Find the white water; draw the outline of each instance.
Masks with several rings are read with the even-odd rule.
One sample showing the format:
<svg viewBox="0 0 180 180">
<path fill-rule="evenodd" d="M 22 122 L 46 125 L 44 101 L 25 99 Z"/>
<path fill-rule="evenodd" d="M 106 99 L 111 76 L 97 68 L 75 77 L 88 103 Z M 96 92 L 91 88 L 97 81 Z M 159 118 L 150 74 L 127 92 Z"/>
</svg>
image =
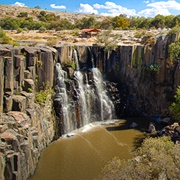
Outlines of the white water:
<svg viewBox="0 0 180 180">
<path fill-rule="evenodd" d="M 80 126 L 81 127 L 93 121 L 108 120 L 113 118 L 113 112 L 114 106 L 112 102 L 109 98 L 106 91 L 103 81 L 102 75 L 98 68 L 93 67 L 91 71 L 92 71 L 92 78 L 94 85 L 88 84 L 89 80 L 86 72 L 81 72 L 79 64 L 77 51 L 73 49 L 73 58 L 75 62 L 76 66 L 76 70 L 74 72 L 74 78 L 76 86 L 74 86 L 74 90 L 77 95 L 77 100 L 73 101 L 72 97 L 68 97 L 68 95 L 65 81 L 66 77 L 66 73 L 58 62 L 56 65 L 56 84 L 58 91 L 56 89 L 56 95 L 60 98 L 62 119 L 64 132 L 65 134 L 70 132 Z M 91 57 L 92 64 L 94 67 L 94 60 L 92 54 Z"/>
<path fill-rule="evenodd" d="M 71 128 L 72 124 L 70 121 L 69 114 L 69 104 L 68 97 L 66 89 L 65 78 L 66 72 L 64 71 L 63 70 L 60 63 L 57 63 L 56 66 L 56 82 L 58 90 L 58 92 L 55 92 L 61 97 L 62 105 L 62 112 L 61 112 L 63 116 L 64 128 L 64 133 L 67 133 L 74 129 Z"/>
<path fill-rule="evenodd" d="M 105 88 L 104 87 L 102 75 L 98 68 L 93 68 L 92 70 L 94 83 L 96 88 L 97 98 L 99 99 L 100 103 L 100 116 L 101 120 L 112 119 L 114 106 L 112 102 L 109 98 L 107 94 L 107 92 Z"/>
<path fill-rule="evenodd" d="M 83 78 L 83 74 L 79 71 L 75 71 L 74 75 L 76 80 L 78 84 L 78 91 L 80 99 L 79 100 L 80 105 L 81 109 L 81 121 L 82 125 L 88 124 L 89 122 L 90 117 L 89 110 L 87 102 L 86 94 L 85 90 L 86 92 L 86 86 L 84 85 Z"/>
<path fill-rule="evenodd" d="M 79 64 L 77 52 L 75 49 L 73 51 L 74 59 L 76 67 L 76 70 L 79 71 L 80 67 L 79 68 Z"/>
</svg>

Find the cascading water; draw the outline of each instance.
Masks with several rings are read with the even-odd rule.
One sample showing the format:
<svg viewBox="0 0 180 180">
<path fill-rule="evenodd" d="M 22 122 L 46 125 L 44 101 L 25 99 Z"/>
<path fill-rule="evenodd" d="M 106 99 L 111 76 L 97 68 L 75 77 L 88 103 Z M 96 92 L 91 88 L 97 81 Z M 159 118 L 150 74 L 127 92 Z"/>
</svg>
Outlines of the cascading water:
<svg viewBox="0 0 180 180">
<path fill-rule="evenodd" d="M 79 69 L 79 64 L 77 52 L 74 48 L 73 53 L 74 59 L 76 67 L 76 70 L 79 71 L 80 67 Z"/>
<path fill-rule="evenodd" d="M 60 101 L 62 107 L 61 110 L 60 114 L 62 115 L 63 119 L 63 125 L 64 133 L 67 133 L 74 129 L 70 127 L 72 126 L 72 125 L 70 121 L 69 111 L 70 105 L 69 107 L 69 102 L 67 92 L 65 81 L 66 73 L 62 68 L 60 63 L 57 63 L 56 66 L 56 85 L 55 89 L 56 93 L 56 101 Z"/>
<path fill-rule="evenodd" d="M 104 85 L 102 75 L 98 68 L 93 68 L 92 70 L 94 83 L 95 85 L 97 97 L 99 100 L 100 112 L 100 116 L 101 120 L 105 120 L 110 119 L 108 120 L 112 119 L 114 111 L 114 106 L 112 102 L 109 98 L 107 94 L 107 92 L 105 88 L 104 89 Z"/>
<path fill-rule="evenodd" d="M 90 115 L 88 111 L 89 110 L 87 102 L 87 98 L 86 89 L 87 88 L 84 84 L 83 78 L 83 74 L 79 71 L 75 71 L 74 75 L 76 80 L 78 84 L 78 89 L 77 91 L 79 95 L 79 104 L 81 108 L 81 121 L 82 125 L 88 124 L 89 123 Z"/>
<path fill-rule="evenodd" d="M 79 64 L 78 55 L 76 50 L 73 50 L 73 58 L 75 62 L 76 66 L 74 73 L 74 84 L 73 88 L 76 95 L 76 99 L 73 99 L 72 93 L 67 93 L 67 90 L 65 80 L 65 72 L 59 63 L 56 64 L 56 95 L 54 96 L 59 98 L 60 106 L 59 111 L 61 111 L 61 117 L 63 124 L 64 133 L 68 133 L 74 129 L 78 127 L 83 126 L 93 121 L 108 120 L 113 118 L 113 110 L 114 106 L 112 102 L 109 98 L 105 89 L 104 86 L 102 75 L 98 68 L 94 68 L 94 59 L 92 53 L 91 55 L 92 67 L 90 71 L 93 76 L 88 76 L 86 72 L 81 72 Z M 75 104 L 75 107 L 71 106 Z M 91 84 L 88 83 L 90 80 Z"/>
<path fill-rule="evenodd" d="M 107 94 L 107 92 L 104 86 L 102 74 L 98 68 L 95 68 L 95 64 L 94 59 L 91 48 L 88 48 L 90 53 L 91 60 L 92 66 L 92 71 L 94 84 L 95 86 L 97 99 L 99 99 L 99 103 L 98 104 L 100 107 L 100 119 L 103 120 L 112 119 L 112 118 L 114 114 L 114 105 L 110 99 Z"/>
</svg>

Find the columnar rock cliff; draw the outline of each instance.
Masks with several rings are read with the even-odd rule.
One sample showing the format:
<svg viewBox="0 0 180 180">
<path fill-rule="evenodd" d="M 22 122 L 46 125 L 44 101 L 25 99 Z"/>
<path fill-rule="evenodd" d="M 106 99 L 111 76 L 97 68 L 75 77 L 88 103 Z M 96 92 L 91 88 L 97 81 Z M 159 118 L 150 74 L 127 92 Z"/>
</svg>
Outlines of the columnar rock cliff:
<svg viewBox="0 0 180 180">
<path fill-rule="evenodd" d="M 179 65 L 175 62 L 170 63 L 168 52 L 168 45 L 175 40 L 179 38 L 177 34 L 158 38 L 155 44 L 119 46 L 116 51 L 108 52 L 104 52 L 102 47 L 92 46 L 94 47 L 82 46 L 61 46 L 53 48 L 47 47 L 22 47 L 0 46 L 0 119 L 0 179 L 5 179 L 24 180 L 33 174 L 35 168 L 41 151 L 51 142 L 62 134 L 63 130 L 61 112 L 62 105 L 60 100 L 56 101 L 59 97 L 54 93 L 49 94 L 44 102 L 38 102 L 34 95 L 47 89 L 54 89 L 57 93 L 56 82 L 56 62 L 60 63 L 68 79 L 65 83 L 67 90 L 67 95 L 71 94 L 73 102 L 71 106 L 78 113 L 72 114 L 71 119 L 75 118 L 79 121 L 81 115 L 78 106 L 78 97 L 74 88 L 78 84 L 73 82 L 74 78 L 74 72 L 77 67 L 73 67 L 75 59 L 73 56 L 73 50 L 76 49 L 81 73 L 86 72 L 90 86 L 92 83 L 92 76 L 91 67 L 98 67 L 103 74 L 106 80 L 106 86 L 108 90 L 108 94 L 115 105 L 117 116 L 168 116 L 169 111 L 168 108 L 172 101 L 175 90 L 180 83 L 180 74 Z M 156 64 L 159 69 L 156 72 L 149 67 Z M 80 126 L 80 121 L 76 123 L 75 128 Z M 84 82 L 86 81 L 84 76 Z"/>
<path fill-rule="evenodd" d="M 53 75 L 54 61 L 56 61 L 56 50 L 47 48 L 40 48 L 4 47 L 6 46 L 0 48 L 0 69 L 1 73 L 0 80 L 0 114 L 1 112 L 0 123 L 0 179 L 16 179 L 20 180 L 27 179 L 34 171 L 41 151 L 55 138 L 56 132 L 56 123 L 53 112 L 51 96 L 47 97 L 46 103 L 35 103 L 35 92 L 40 90 L 47 81 L 49 87 L 53 87 Z"/>
</svg>

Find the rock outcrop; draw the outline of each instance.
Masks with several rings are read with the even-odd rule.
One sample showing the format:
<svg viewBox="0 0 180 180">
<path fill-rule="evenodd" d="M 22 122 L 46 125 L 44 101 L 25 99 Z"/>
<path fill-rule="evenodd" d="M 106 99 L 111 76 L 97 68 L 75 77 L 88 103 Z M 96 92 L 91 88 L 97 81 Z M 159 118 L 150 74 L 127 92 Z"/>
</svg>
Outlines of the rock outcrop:
<svg viewBox="0 0 180 180">
<path fill-rule="evenodd" d="M 35 103 L 35 93 L 46 88 L 53 88 L 53 72 L 56 50 L 49 50 L 49 48 L 27 48 L 17 47 L 19 48 L 5 47 L 0 47 L 0 69 L 1 73 L 0 80 L 0 138 L 0 179 L 4 180 L 5 179 L 24 180 L 33 174 L 41 152 L 50 143 L 56 138 L 56 124 L 55 117 L 53 114 L 53 105 L 51 99 L 51 95 L 49 95 L 44 103 Z"/>
</svg>

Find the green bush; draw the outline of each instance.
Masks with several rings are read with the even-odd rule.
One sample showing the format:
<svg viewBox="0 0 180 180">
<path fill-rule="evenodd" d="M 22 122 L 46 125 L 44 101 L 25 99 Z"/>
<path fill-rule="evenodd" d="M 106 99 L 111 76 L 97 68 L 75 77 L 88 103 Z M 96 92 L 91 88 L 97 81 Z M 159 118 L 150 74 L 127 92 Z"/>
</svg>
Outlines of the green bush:
<svg viewBox="0 0 180 180">
<path fill-rule="evenodd" d="M 161 67 L 159 64 L 153 63 L 149 65 L 148 64 L 147 69 L 150 71 L 155 72 L 159 72 L 159 71 Z"/>
<path fill-rule="evenodd" d="M 33 92 L 33 89 L 32 88 L 28 88 L 28 92 L 31 93 Z"/>
<path fill-rule="evenodd" d="M 176 95 L 174 96 L 175 100 L 176 101 L 172 103 L 170 107 L 170 112 L 172 116 L 173 116 L 176 121 L 180 122 L 180 86 L 178 86 L 176 90 Z"/>
<path fill-rule="evenodd" d="M 10 44 L 14 46 L 19 46 L 19 43 L 8 36 L 6 34 L 3 30 L 0 29 L 0 44 Z"/>
<path fill-rule="evenodd" d="M 169 45 L 168 50 L 170 58 L 174 59 L 175 61 L 180 62 L 180 40 L 178 40 L 174 42 Z"/>
<path fill-rule="evenodd" d="M 40 90 L 40 91 L 35 93 L 35 99 L 37 103 L 45 103 L 48 97 L 54 93 L 53 89 L 51 88 L 49 82 L 44 83 L 43 81 L 42 86 L 42 90 Z"/>
<path fill-rule="evenodd" d="M 168 32 L 168 36 L 169 35 L 175 34 L 180 32 L 180 26 L 177 26 L 173 28 Z"/>
<path fill-rule="evenodd" d="M 47 97 L 53 93 L 53 90 L 51 89 L 47 89 L 45 90 L 41 90 L 38 92 L 36 92 L 35 97 L 36 102 L 39 103 L 45 103 L 47 99 Z"/>
<path fill-rule="evenodd" d="M 73 68 L 74 70 L 76 67 L 75 62 L 71 60 L 68 60 L 64 62 L 63 65 L 69 67 Z"/>
<path fill-rule="evenodd" d="M 103 46 L 104 47 L 104 51 L 106 52 L 110 51 L 110 52 L 116 49 L 117 47 L 117 42 L 118 36 L 117 34 L 115 35 L 112 34 L 112 29 L 107 29 L 109 30 L 103 31 L 97 35 L 97 39 L 95 43 L 96 44 L 99 46 Z"/>
<path fill-rule="evenodd" d="M 116 180 L 149 180 L 153 179 L 157 180 L 162 179 L 166 180 L 170 179 L 174 180 L 179 179 L 180 169 L 180 146 L 179 144 L 175 145 L 170 139 L 169 137 L 162 137 L 160 138 L 149 138 L 145 139 L 140 148 L 138 148 L 134 154 L 134 158 L 129 160 L 121 160 L 117 157 L 115 158 L 105 166 L 102 172 L 102 176 L 99 178 L 102 180 L 107 180 L 111 179 Z"/>
<path fill-rule="evenodd" d="M 42 26 L 39 28 L 39 32 L 42 33 L 46 31 L 46 28 L 43 26 Z"/>
<path fill-rule="evenodd" d="M 136 31 L 134 36 L 136 37 L 134 38 L 140 38 L 146 34 L 146 31 L 144 30 L 142 31 Z"/>
</svg>

